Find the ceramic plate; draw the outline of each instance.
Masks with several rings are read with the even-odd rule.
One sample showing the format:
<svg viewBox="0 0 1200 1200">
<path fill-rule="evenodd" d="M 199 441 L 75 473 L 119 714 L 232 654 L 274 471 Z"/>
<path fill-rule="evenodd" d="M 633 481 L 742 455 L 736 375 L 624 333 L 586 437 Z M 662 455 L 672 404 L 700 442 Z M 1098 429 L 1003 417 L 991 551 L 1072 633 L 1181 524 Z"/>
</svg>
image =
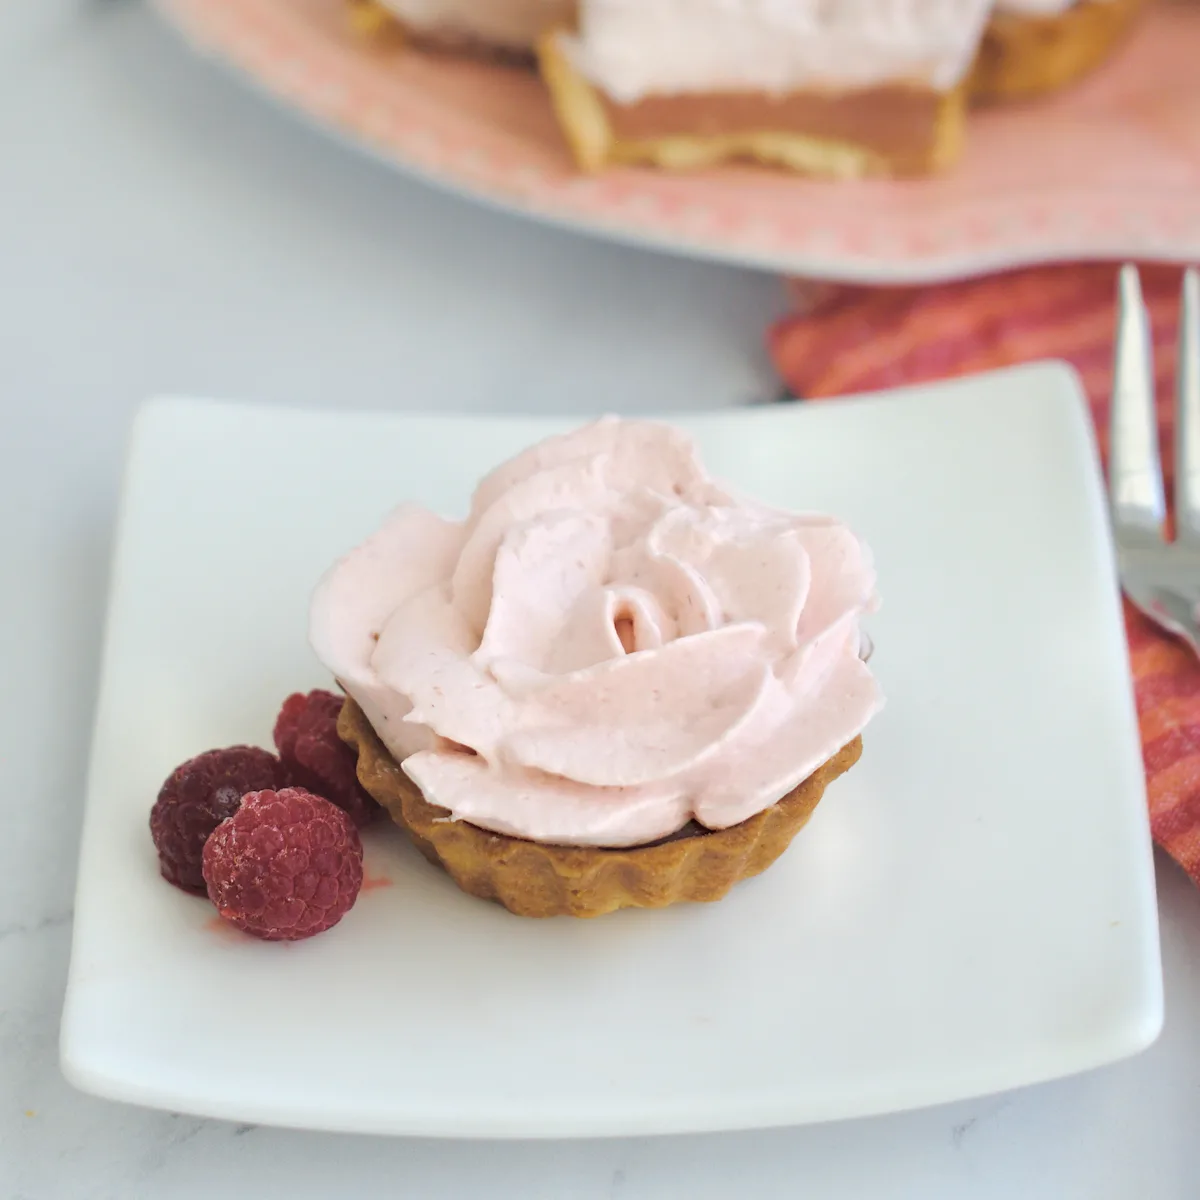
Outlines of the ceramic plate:
<svg viewBox="0 0 1200 1200">
<path fill-rule="evenodd" d="M 782 173 L 736 166 L 679 176 L 635 167 L 585 179 L 573 171 L 539 80 L 528 71 L 364 44 L 347 30 L 345 0 L 156 0 L 159 7 L 195 44 L 233 66 L 291 108 L 397 166 L 458 192 L 551 222 L 665 250 L 823 278 L 892 283 L 946 278 L 1048 260 L 1093 258 L 1200 259 L 1200 6 L 1160 3 L 1120 57 L 1082 84 L 1051 100 L 973 114 L 967 156 L 942 180 L 845 184 L 801 180 Z"/>
<path fill-rule="evenodd" d="M 505 1137 L 615 1135 L 755 1127 L 880 1113 L 1014 1087 L 1105 1063 L 1144 1048 L 1160 1030 L 1162 1003 L 1154 887 L 1141 758 L 1096 459 L 1081 394 L 1066 369 L 1044 366 L 813 409 L 787 405 L 686 418 L 714 471 L 774 503 L 841 514 L 874 546 L 885 605 L 870 626 L 888 706 L 867 732 L 863 761 L 829 790 L 808 827 L 774 868 L 717 904 L 533 922 L 462 894 L 389 824 L 367 834 L 368 890 L 336 929 L 303 944 L 262 944 L 229 930 L 206 903 L 160 880 L 146 820 L 159 784 L 178 761 L 209 747 L 268 739 L 278 702 L 290 690 L 329 683 L 305 646 L 307 597 L 320 572 L 402 499 L 461 514 L 475 479 L 504 456 L 564 426 L 555 421 L 307 413 L 179 400 L 150 403 L 136 421 L 117 545 L 85 817 L 61 1061 L 74 1084 L 103 1096 L 237 1120 L 388 1133 Z"/>
</svg>

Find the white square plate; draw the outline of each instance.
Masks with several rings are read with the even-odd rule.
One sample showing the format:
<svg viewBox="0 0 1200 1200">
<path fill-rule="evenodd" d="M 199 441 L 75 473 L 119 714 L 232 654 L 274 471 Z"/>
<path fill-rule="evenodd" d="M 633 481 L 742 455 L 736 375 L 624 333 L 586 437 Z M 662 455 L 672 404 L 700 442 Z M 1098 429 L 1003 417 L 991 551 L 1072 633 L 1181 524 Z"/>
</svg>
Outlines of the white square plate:
<svg viewBox="0 0 1200 1200">
<path fill-rule="evenodd" d="M 299 945 L 262 944 L 223 929 L 209 906 L 160 880 L 146 820 L 159 783 L 178 761 L 209 747 L 268 738 L 277 704 L 289 690 L 328 683 L 305 645 L 307 596 L 319 573 L 403 498 L 458 514 L 478 476 L 496 461 L 572 421 L 312 414 L 168 399 L 147 406 L 136 423 L 118 539 L 85 818 L 61 1062 L 74 1084 L 103 1096 L 227 1118 L 339 1130 L 459 1136 L 582 1136 L 732 1129 L 867 1115 L 1014 1087 L 1095 1066 L 1145 1048 L 1161 1028 L 1162 1000 L 1152 863 L 1134 708 L 1094 447 L 1079 389 L 1066 369 L 1044 365 L 870 400 L 740 411 L 686 419 L 713 470 L 775 504 L 836 512 L 875 548 L 885 606 L 870 626 L 889 706 L 867 731 L 863 761 L 830 789 L 808 828 L 775 867 L 717 904 L 618 913 L 595 921 L 526 921 L 462 894 L 388 825 L 368 835 L 369 890 L 335 931 Z"/>
</svg>

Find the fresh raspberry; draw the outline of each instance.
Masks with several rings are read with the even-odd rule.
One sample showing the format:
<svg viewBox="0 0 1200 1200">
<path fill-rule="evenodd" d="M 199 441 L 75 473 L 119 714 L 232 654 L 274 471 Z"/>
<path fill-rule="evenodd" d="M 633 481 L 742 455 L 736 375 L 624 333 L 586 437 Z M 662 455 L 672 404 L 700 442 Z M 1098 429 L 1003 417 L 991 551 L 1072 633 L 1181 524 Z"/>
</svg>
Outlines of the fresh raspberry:
<svg viewBox="0 0 1200 1200">
<path fill-rule="evenodd" d="M 203 848 L 203 872 L 210 898 L 222 916 L 249 934 L 268 940 L 298 940 L 325 931 L 337 923 L 354 904 L 363 880 L 363 849 L 357 829 L 344 811 L 327 800 L 298 787 L 263 791 L 247 794 L 237 812 L 214 830 Z"/>
<path fill-rule="evenodd" d="M 337 732 L 337 722 L 343 703 L 343 698 L 323 690 L 314 690 L 306 695 L 302 693 L 291 694 L 284 702 L 274 727 L 274 740 L 282 760 L 289 772 L 288 782 L 327 798 L 348 813 L 357 826 L 362 827 L 371 822 L 381 811 L 380 807 L 359 783 L 356 772 L 357 754 L 341 740 Z"/>
<path fill-rule="evenodd" d="M 150 815 L 150 831 L 159 855 L 161 873 L 168 881 L 185 890 L 205 893 L 201 862 L 205 842 L 214 829 L 237 810 L 245 793 L 284 786 L 287 774 L 276 756 L 260 748 L 245 745 L 208 751 L 178 766 L 163 784 Z"/>
</svg>

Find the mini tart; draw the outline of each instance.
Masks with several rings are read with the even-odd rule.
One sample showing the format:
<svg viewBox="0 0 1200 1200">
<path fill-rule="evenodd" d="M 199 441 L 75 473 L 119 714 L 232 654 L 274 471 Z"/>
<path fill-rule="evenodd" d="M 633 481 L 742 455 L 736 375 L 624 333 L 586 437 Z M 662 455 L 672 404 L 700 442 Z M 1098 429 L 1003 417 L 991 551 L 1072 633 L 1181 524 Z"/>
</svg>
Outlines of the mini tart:
<svg viewBox="0 0 1200 1200">
<path fill-rule="evenodd" d="M 725 896 L 735 883 L 763 872 L 782 854 L 813 812 L 827 785 L 859 760 L 862 737 L 855 738 L 789 794 L 768 809 L 737 825 L 715 832 L 693 825 L 677 836 L 645 846 L 621 848 L 563 846 L 538 843 L 484 830 L 467 822 L 451 820 L 449 811 L 428 802 L 387 750 L 359 707 L 347 698 L 338 721 L 338 733 L 358 754 L 357 774 L 361 783 L 407 833 L 429 862 L 443 868 L 463 891 L 480 898 L 497 902 L 517 915 L 531 917 L 570 916 L 593 917 L 627 907 L 661 907 L 681 901 L 716 901 Z"/>
<path fill-rule="evenodd" d="M 346 0 L 347 25 L 352 33 L 362 38 L 381 42 L 385 40 L 399 43 L 405 39 L 399 23 L 389 11 L 374 0 Z"/>
<path fill-rule="evenodd" d="M 392 45 L 405 45 L 434 53 L 462 56 L 482 61 L 529 68 L 534 65 L 534 53 L 530 50 L 498 45 L 467 33 L 440 33 L 411 28 L 397 15 L 375 0 L 347 0 L 350 29 L 364 39 Z"/>
<path fill-rule="evenodd" d="M 969 80 L 969 89 L 972 100 L 987 101 L 1020 100 L 1051 92 L 1074 82 L 1106 60 L 1117 47 L 1145 5 L 1145 0 L 1083 0 L 1060 14 L 1042 17 L 1006 12 L 993 13 Z"/>
<path fill-rule="evenodd" d="M 595 172 L 609 165 L 641 163 L 676 170 L 704 167 L 727 160 L 747 159 L 816 176 L 846 179 L 873 176 L 929 175 L 958 158 L 964 141 L 965 93 L 961 87 L 946 93 L 900 84 L 847 93 L 795 92 L 780 96 L 751 92 L 649 96 L 632 104 L 618 104 L 578 72 L 561 46 L 562 29 L 545 34 L 538 44 L 538 62 L 564 136 L 580 169 Z"/>
</svg>

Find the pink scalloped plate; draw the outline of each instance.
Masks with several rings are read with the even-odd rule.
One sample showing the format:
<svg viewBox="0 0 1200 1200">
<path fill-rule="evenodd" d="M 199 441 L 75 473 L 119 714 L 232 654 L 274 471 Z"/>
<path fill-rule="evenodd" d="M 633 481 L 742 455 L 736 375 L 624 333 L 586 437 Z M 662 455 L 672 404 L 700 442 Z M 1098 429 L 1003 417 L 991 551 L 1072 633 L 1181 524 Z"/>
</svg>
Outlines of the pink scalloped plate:
<svg viewBox="0 0 1200 1200">
<path fill-rule="evenodd" d="M 348 31 L 343 0 L 157 0 L 159 7 L 197 46 L 234 66 L 291 107 L 402 169 L 455 191 L 528 216 L 601 236 L 683 254 L 823 278 L 892 284 L 942 279 L 1044 261 L 1101 258 L 1200 260 L 1200 4 L 1164 3 L 1154 10 L 1116 59 L 1080 85 L 1051 100 L 973 114 L 965 159 L 946 177 L 927 181 L 842 183 L 806 180 L 760 168 L 733 166 L 682 175 L 629 167 L 586 178 L 573 170 L 539 80 L 528 70 L 364 43 Z"/>
</svg>

